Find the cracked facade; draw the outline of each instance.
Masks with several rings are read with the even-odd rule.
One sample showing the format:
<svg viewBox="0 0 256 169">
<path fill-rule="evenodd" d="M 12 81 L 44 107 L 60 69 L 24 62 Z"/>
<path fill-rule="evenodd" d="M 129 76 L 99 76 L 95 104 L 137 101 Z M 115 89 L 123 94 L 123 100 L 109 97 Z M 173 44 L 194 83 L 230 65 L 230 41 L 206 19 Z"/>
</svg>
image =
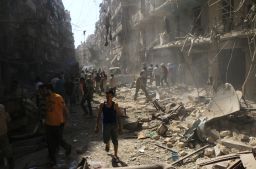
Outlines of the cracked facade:
<svg viewBox="0 0 256 169">
<path fill-rule="evenodd" d="M 255 63 L 254 59 L 255 49 L 255 3 L 251 0 L 244 1 L 226 0 L 221 1 L 213 0 L 208 1 L 200 0 L 104 0 L 101 6 L 100 15 L 100 19 L 96 25 L 95 38 L 96 43 L 100 52 L 105 54 L 100 56 L 105 65 L 114 66 L 119 66 L 123 69 L 131 73 L 140 70 L 142 63 L 153 64 L 167 63 L 169 62 L 175 64 L 183 72 L 180 76 L 180 81 L 199 86 L 206 84 L 207 81 L 211 83 L 215 90 L 221 84 L 227 82 L 231 83 L 236 89 L 243 90 L 245 95 L 250 98 L 253 98 L 255 85 Z"/>
</svg>

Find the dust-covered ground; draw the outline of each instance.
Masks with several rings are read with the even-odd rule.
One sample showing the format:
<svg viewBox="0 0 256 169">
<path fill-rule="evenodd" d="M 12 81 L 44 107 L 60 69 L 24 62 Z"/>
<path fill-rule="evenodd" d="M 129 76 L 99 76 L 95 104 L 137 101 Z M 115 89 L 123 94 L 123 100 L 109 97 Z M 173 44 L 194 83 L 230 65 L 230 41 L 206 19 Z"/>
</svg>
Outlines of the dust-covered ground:
<svg viewBox="0 0 256 169">
<path fill-rule="evenodd" d="M 151 88 L 150 90 L 159 94 L 159 102 L 165 109 L 165 113 L 156 109 L 151 102 L 147 102 L 143 93 L 140 93 L 137 101 L 133 100 L 135 89 L 124 87 L 118 89 L 117 96 L 114 101 L 118 103 L 122 110 L 126 109 L 127 118 L 123 118 L 124 131 L 119 137 L 119 153 L 120 161 L 116 162 L 112 157 L 113 147 L 111 147 L 110 153 L 105 152 L 101 133 L 95 135 L 94 131 L 99 103 L 104 101 L 105 97 L 95 94 L 93 105 L 94 118 L 86 117 L 78 104 L 74 107 L 67 126 L 65 130 L 65 139 L 72 144 L 72 153 L 69 157 L 65 157 L 63 150 L 61 148 L 58 157 L 58 165 L 53 168 L 64 168 L 75 169 L 82 156 L 87 158 L 91 168 L 98 168 L 158 164 L 171 164 L 176 160 L 180 159 L 206 145 L 210 147 L 186 159 L 179 165 L 175 165 L 175 168 L 197 168 L 196 161 L 233 153 L 242 151 L 239 146 L 231 147 L 226 144 L 222 143 L 222 139 L 237 141 L 249 147 L 256 145 L 255 133 L 251 126 L 255 124 L 255 114 L 251 113 L 250 117 L 246 115 L 246 118 L 231 117 L 223 118 L 219 120 L 212 121 L 208 128 L 209 133 L 206 134 L 213 144 L 203 143 L 197 140 L 192 145 L 184 139 L 184 135 L 187 130 L 192 127 L 195 121 L 203 117 L 206 108 L 211 98 L 206 89 L 197 90 L 194 88 L 186 86 L 176 86 L 171 88 Z M 43 148 L 16 160 L 16 169 L 39 168 L 51 168 L 48 164 L 47 153 L 47 149 Z M 166 120 L 165 116 L 173 113 L 176 116 L 171 116 L 166 123 L 162 122 Z M 164 123 L 165 129 L 163 134 L 159 128 Z M 162 148 L 156 145 L 161 145 L 170 149 Z M 198 91 L 200 96 L 198 98 Z"/>
</svg>

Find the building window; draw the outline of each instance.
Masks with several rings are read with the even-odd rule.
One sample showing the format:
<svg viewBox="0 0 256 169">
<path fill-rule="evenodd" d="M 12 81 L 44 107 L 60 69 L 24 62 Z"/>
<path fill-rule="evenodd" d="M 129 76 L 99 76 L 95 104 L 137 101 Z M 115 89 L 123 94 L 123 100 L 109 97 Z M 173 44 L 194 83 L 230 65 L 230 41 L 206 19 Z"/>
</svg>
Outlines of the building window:
<svg viewBox="0 0 256 169">
<path fill-rule="evenodd" d="M 233 16 L 234 4 L 234 0 L 223 0 L 222 3 L 222 18 L 224 27 L 224 31 L 227 32 L 231 31 L 233 27 Z"/>
<path fill-rule="evenodd" d="M 202 25 L 201 20 L 201 6 L 200 6 L 193 8 L 193 26 L 192 33 L 196 35 L 202 35 L 203 33 Z"/>
</svg>

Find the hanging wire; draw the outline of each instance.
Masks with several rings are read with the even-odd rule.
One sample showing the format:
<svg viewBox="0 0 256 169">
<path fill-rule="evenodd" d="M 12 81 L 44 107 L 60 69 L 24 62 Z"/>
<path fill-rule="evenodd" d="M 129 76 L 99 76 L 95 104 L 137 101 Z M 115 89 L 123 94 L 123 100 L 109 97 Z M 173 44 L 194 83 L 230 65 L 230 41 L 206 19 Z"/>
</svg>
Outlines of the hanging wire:
<svg viewBox="0 0 256 169">
<path fill-rule="evenodd" d="M 228 73 L 229 69 L 233 56 L 234 49 L 236 44 L 236 40 L 235 40 L 233 45 L 230 58 L 227 66 L 226 73 L 226 84 L 228 81 Z"/>
</svg>

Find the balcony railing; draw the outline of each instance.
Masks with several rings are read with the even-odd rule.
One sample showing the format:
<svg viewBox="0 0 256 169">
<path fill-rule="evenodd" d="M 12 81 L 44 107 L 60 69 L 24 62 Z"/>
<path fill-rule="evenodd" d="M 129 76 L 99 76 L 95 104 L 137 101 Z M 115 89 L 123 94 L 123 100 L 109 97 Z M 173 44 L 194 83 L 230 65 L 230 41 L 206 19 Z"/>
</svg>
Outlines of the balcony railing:
<svg viewBox="0 0 256 169">
<path fill-rule="evenodd" d="M 132 16 L 131 20 L 131 24 L 134 28 L 135 27 L 139 26 L 142 22 L 144 18 L 144 16 L 140 10 Z"/>
<path fill-rule="evenodd" d="M 122 24 L 120 23 L 122 22 L 118 23 L 116 27 L 113 28 L 112 38 L 113 36 L 113 38 L 117 36 L 118 34 L 122 32 L 123 28 Z"/>
<path fill-rule="evenodd" d="M 122 6 L 121 1 L 113 12 L 112 16 L 112 20 L 118 15 L 121 10 Z"/>
</svg>

